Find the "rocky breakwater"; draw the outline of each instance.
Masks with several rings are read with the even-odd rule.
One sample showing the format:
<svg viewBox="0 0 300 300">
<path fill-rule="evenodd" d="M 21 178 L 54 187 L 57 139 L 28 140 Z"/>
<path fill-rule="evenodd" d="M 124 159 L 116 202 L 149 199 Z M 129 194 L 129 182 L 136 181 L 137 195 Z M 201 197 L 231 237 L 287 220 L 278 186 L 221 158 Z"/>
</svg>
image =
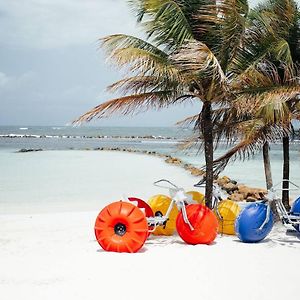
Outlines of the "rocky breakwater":
<svg viewBox="0 0 300 300">
<path fill-rule="evenodd" d="M 261 195 L 266 195 L 267 193 L 267 189 L 249 187 L 243 184 L 239 184 L 235 181 L 226 176 L 222 176 L 224 177 L 219 177 L 216 181 L 216 182 L 222 189 L 228 193 L 228 199 L 232 200 L 233 201 L 239 201 L 254 202 L 262 199 Z"/>
<path fill-rule="evenodd" d="M 239 201 L 254 202 L 262 199 L 261 195 L 267 194 L 267 189 L 249 187 L 243 184 L 238 184 L 237 181 L 231 179 L 227 176 L 223 176 L 218 178 L 214 180 L 221 188 L 224 191 L 228 194 L 227 198 L 233 201 Z M 190 164 L 184 164 L 179 158 L 168 156 L 165 160 L 166 163 L 177 165 L 182 167 L 196 177 L 201 176 L 201 177 L 205 176 L 205 171 Z"/>
</svg>

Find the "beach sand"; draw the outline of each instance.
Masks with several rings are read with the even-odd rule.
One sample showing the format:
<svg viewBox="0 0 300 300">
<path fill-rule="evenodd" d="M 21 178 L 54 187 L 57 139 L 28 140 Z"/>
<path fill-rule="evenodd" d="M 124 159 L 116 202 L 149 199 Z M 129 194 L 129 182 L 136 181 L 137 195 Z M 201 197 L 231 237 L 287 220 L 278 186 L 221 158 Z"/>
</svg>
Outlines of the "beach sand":
<svg viewBox="0 0 300 300">
<path fill-rule="evenodd" d="M 147 197 L 165 191 L 153 186 L 152 182 L 161 178 L 167 178 L 188 189 L 194 184 L 195 179 L 183 170 L 174 166 L 167 165 L 159 158 L 126 153 L 90 152 L 81 152 L 84 159 L 94 163 L 84 175 L 91 176 L 95 175 L 91 169 L 98 170 L 105 181 L 94 187 L 95 191 L 86 190 L 87 198 L 94 204 L 81 205 L 82 211 L 78 211 L 78 205 L 72 206 L 71 202 L 67 201 L 62 211 L 62 204 L 56 206 L 52 203 L 50 213 L 36 213 L 34 201 L 24 214 L 0 214 L 0 298 L 4 300 L 26 299 L 30 300 L 63 299 L 118 299 L 122 300 L 149 299 L 232 299 L 261 300 L 298 298 L 300 259 L 300 236 L 293 233 L 286 234 L 286 229 L 280 225 L 276 225 L 269 237 L 259 244 L 243 244 L 234 236 L 218 236 L 212 245 L 201 245 L 193 246 L 185 244 L 177 235 L 170 237 L 150 236 L 141 250 L 135 254 L 104 252 L 95 239 L 93 229 L 95 218 L 104 205 L 114 200 L 119 200 L 122 195 L 132 191 L 132 195 Z M 94 207 L 95 203 L 93 198 L 96 193 L 99 200 L 99 208 Z M 60 155 L 55 152 L 38 155 Z M 61 190 L 61 202 L 65 198 Z M 92 211 L 86 211 L 92 206 Z"/>
</svg>

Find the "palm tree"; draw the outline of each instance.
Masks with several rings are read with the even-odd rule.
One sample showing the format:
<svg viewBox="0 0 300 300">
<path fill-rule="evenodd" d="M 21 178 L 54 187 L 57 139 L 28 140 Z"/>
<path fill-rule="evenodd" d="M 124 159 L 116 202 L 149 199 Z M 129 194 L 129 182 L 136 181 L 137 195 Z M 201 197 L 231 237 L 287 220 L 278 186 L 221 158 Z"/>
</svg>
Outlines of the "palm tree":
<svg viewBox="0 0 300 300">
<path fill-rule="evenodd" d="M 268 99 L 276 93 L 281 97 L 286 94 L 286 89 L 264 84 L 264 82 L 272 72 L 267 73 L 265 60 L 274 49 L 275 37 L 261 26 L 247 28 L 248 5 L 246 0 L 222 0 L 218 1 L 206 0 L 201 1 L 191 0 L 136 0 L 131 2 L 137 11 L 138 17 L 144 27 L 150 42 L 122 34 L 109 36 L 102 40 L 102 45 L 107 51 L 110 59 L 120 67 L 124 67 L 127 73 L 132 75 L 113 84 L 109 87 L 110 91 L 123 92 L 124 96 L 113 99 L 99 105 L 78 118 L 76 122 L 89 121 L 95 117 L 100 118 L 107 117 L 114 113 L 129 114 L 146 111 L 148 109 L 159 109 L 186 101 L 202 101 L 202 110 L 196 115 L 195 129 L 203 140 L 206 166 L 206 185 L 205 196 L 207 204 L 211 208 L 212 191 L 214 170 L 213 165 L 213 151 L 221 136 L 225 136 L 229 141 L 233 140 L 239 130 L 239 126 L 229 126 L 230 122 L 234 124 L 241 124 L 249 119 L 249 114 L 243 114 L 235 106 L 240 102 L 245 104 Z M 253 124 L 256 134 L 263 132 L 265 136 L 270 136 L 280 130 L 275 126 L 271 129 L 260 125 L 257 130 L 257 123 Z M 276 50 L 279 59 L 286 54 Z"/>
<path fill-rule="evenodd" d="M 212 109 L 215 104 L 222 105 L 226 104 L 226 79 L 225 72 L 242 40 L 248 7 L 247 2 L 239 1 L 221 1 L 217 4 L 210 0 L 201 1 L 189 0 L 158 1 L 152 0 L 130 1 L 137 11 L 139 21 L 143 21 L 143 25 L 151 43 L 134 37 L 120 34 L 106 37 L 102 41 L 102 45 L 108 52 L 110 58 L 120 67 L 124 67 L 133 75 L 110 85 L 109 90 L 123 92 L 125 95 L 106 102 L 96 107 L 80 117 L 75 122 L 89 121 L 95 117 L 102 118 L 117 112 L 124 114 L 131 114 L 150 109 L 158 109 L 183 102 L 193 100 L 203 102 L 202 109 L 198 116 L 197 128 L 204 138 L 204 145 L 206 164 L 206 198 L 208 206 L 211 206 L 213 177 L 213 136 Z"/>
<path fill-rule="evenodd" d="M 273 62 L 273 78 L 270 83 L 275 86 L 279 86 L 291 88 L 294 85 L 299 84 L 297 67 L 294 65 L 299 62 L 300 52 L 300 44 L 299 13 L 296 5 L 294 1 L 275 0 L 267 1 L 262 5 L 260 5 L 249 14 L 251 22 L 250 28 L 255 28 L 256 32 L 258 27 L 263 34 L 267 36 L 274 50 L 268 53 L 268 59 Z M 266 125 L 273 125 L 275 121 L 278 126 L 284 126 L 282 134 L 284 159 L 283 176 L 284 179 L 289 179 L 289 157 L 288 153 L 289 141 L 289 137 L 292 131 L 292 127 L 291 120 L 295 117 L 297 112 L 296 106 L 298 99 L 292 90 L 291 97 L 283 97 L 284 102 L 279 105 L 277 96 L 273 98 L 274 104 L 266 103 L 261 103 L 260 110 L 265 113 L 262 115 L 259 111 L 250 117 L 254 118 L 258 117 L 263 119 Z M 268 190 L 272 185 L 272 181 L 270 169 L 270 162 L 268 150 L 269 149 L 268 140 L 265 140 L 262 147 L 264 160 L 266 179 Z M 287 208 L 289 205 L 288 191 L 283 191 L 283 202 Z M 234 156 L 234 150 L 231 150 L 228 154 L 223 157 L 228 159 L 230 155 Z M 280 109 L 279 119 L 274 119 L 273 115 L 277 113 Z M 288 188 L 288 182 L 283 182 L 283 188 Z M 244 138 L 250 142 L 249 135 Z M 239 147 L 234 147 L 237 152 Z M 217 163 L 223 160 L 221 157 Z M 251 137 L 255 138 L 255 134 Z M 281 61 L 284 61 L 284 66 Z M 251 141 L 250 146 L 254 141 Z"/>
<path fill-rule="evenodd" d="M 274 27 L 279 29 L 276 33 L 278 41 L 277 49 L 280 49 L 280 53 L 284 53 L 286 63 L 288 63 L 293 69 L 293 64 L 299 64 L 300 52 L 300 36 L 299 17 L 300 17 L 297 5 L 293 0 L 275 0 L 271 1 L 266 1 L 263 5 L 259 5 L 256 10 L 256 21 L 267 25 L 270 31 L 274 31 Z M 288 189 L 289 185 L 289 143 L 290 135 L 286 135 L 282 137 L 283 147 L 283 189 Z M 272 60 L 278 69 L 279 76 L 284 80 L 284 73 L 277 56 L 273 55 Z M 290 120 L 289 124 L 292 132 L 292 125 L 291 121 L 293 117 L 294 110 L 287 101 L 286 112 Z M 289 209 L 289 194 L 288 190 L 284 190 L 282 194 L 283 203 Z M 293 102 L 298 101 L 295 98 Z"/>
<path fill-rule="evenodd" d="M 265 174 L 266 186 L 267 190 L 270 190 L 273 186 L 272 174 L 271 170 L 270 153 L 269 155 L 270 146 L 268 141 L 266 141 L 263 146 L 263 157 Z"/>
</svg>

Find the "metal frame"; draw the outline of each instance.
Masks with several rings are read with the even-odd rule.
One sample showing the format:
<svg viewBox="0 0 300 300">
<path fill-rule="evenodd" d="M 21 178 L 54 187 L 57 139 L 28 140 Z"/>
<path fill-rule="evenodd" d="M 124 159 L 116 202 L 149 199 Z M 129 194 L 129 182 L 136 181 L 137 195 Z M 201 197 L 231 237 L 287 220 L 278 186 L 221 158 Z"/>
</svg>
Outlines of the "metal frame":
<svg viewBox="0 0 300 300">
<path fill-rule="evenodd" d="M 267 208 L 266 217 L 264 221 L 260 227 L 259 226 L 260 231 L 269 221 L 271 212 L 271 203 L 274 202 L 280 218 L 282 223 L 286 226 L 289 225 L 300 225 L 300 216 L 294 215 L 288 212 L 283 204 L 281 197 L 277 196 L 275 192 L 281 191 L 285 191 L 300 190 L 300 187 L 291 181 L 285 179 L 275 185 L 269 190 L 267 195 L 265 197 L 264 195 L 264 200 L 267 204 Z M 275 188 L 279 186 L 283 183 L 283 182 L 289 182 L 295 188 Z"/>
<path fill-rule="evenodd" d="M 220 213 L 218 209 L 218 204 L 223 200 L 222 197 L 222 193 L 221 188 L 218 184 L 214 183 L 213 185 L 212 202 L 212 209 L 216 214 L 219 220 L 223 221 L 223 218 Z M 196 187 L 204 187 L 205 189 L 205 183 L 200 181 L 200 182 L 194 185 Z"/>
<path fill-rule="evenodd" d="M 170 181 L 165 179 L 162 179 L 155 182 L 154 181 L 154 185 L 158 187 L 168 189 L 172 200 L 165 215 L 161 216 L 149 217 L 147 218 L 148 226 L 154 228 L 149 232 L 153 232 L 157 226 L 164 226 L 168 220 L 171 212 L 175 204 L 177 206 L 178 210 L 182 212 L 183 218 L 185 222 L 190 228 L 193 232 L 194 229 L 189 220 L 188 219 L 185 206 L 187 204 L 197 203 L 192 198 L 192 196 L 186 193 L 183 188 L 180 188 Z M 223 221 L 223 218 L 220 213 L 218 209 L 218 204 L 222 199 L 222 194 L 220 186 L 217 184 L 213 184 L 213 197 L 212 208 L 215 212 L 219 220 Z M 205 187 L 205 183 L 202 183 L 193 185 L 196 187 Z M 168 186 L 160 184 L 162 183 L 167 183 Z"/>
<path fill-rule="evenodd" d="M 149 217 L 147 217 L 148 226 L 154 228 L 148 232 L 153 232 L 156 228 L 158 226 L 165 226 L 167 222 L 169 219 L 170 214 L 175 204 L 177 206 L 178 210 L 182 212 L 183 217 L 184 221 L 189 227 L 193 232 L 194 228 L 191 224 L 187 216 L 185 205 L 187 204 L 196 203 L 192 200 L 192 196 L 186 193 L 183 188 L 180 188 L 168 180 L 164 179 L 162 179 L 155 182 L 154 183 L 155 186 L 162 188 L 168 189 L 171 197 L 171 202 L 165 215 L 161 216 Z M 168 185 L 169 186 L 159 184 L 161 183 L 167 183 Z"/>
</svg>

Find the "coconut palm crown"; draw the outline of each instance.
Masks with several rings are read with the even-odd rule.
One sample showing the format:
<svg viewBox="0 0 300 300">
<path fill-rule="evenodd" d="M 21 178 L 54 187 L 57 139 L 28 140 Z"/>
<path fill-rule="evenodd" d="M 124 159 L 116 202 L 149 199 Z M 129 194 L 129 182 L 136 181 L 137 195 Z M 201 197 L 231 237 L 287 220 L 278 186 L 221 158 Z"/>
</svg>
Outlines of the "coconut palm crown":
<svg viewBox="0 0 300 300">
<path fill-rule="evenodd" d="M 292 120 L 299 118 L 299 99 L 298 95 L 299 77 L 300 39 L 299 12 L 295 1 L 278 1 L 267 1 L 251 11 L 249 15 L 249 21 L 250 25 L 247 29 L 256 32 L 259 30 L 269 37 L 270 45 L 274 49 L 267 54 L 268 63 L 260 64 L 262 70 L 261 74 L 267 75 L 267 77 L 263 76 L 261 82 L 255 82 L 260 94 L 267 87 L 274 90 L 269 99 L 253 98 L 248 98 L 246 102 L 240 99 L 235 107 L 239 107 L 244 106 L 242 113 L 250 119 L 242 124 L 236 124 L 239 128 L 239 136 L 241 141 L 236 145 L 227 153 L 215 161 L 215 167 L 221 169 L 225 167 L 229 160 L 248 157 L 263 149 L 266 176 L 267 188 L 271 188 L 272 184 L 272 180 L 268 152 L 268 143 L 270 142 L 283 140 L 284 150 L 284 171 L 283 178 L 288 179 L 288 163 L 286 160 L 289 137 L 293 131 Z M 288 207 L 288 192 L 283 192 L 283 199 L 285 206 Z M 284 182 L 284 189 L 288 189 L 288 182 Z M 245 47 L 253 47 L 253 45 L 246 45 Z"/>
</svg>

